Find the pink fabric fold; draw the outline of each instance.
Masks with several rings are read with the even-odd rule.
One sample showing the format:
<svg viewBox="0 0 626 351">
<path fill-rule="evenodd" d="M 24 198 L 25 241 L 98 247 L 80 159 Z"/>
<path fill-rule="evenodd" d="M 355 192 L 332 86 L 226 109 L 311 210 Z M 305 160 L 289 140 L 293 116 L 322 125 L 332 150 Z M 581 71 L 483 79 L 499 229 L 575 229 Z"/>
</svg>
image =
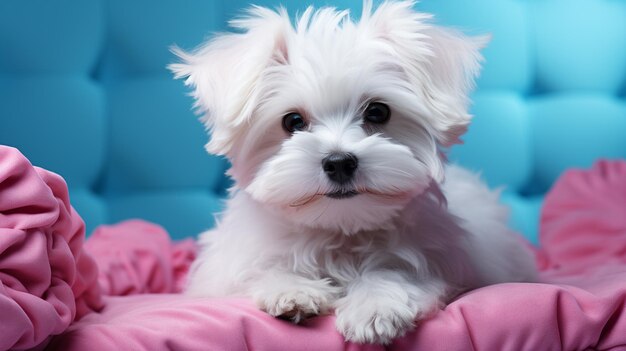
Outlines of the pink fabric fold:
<svg viewBox="0 0 626 351">
<path fill-rule="evenodd" d="M 17 149 L 0 145 L 0 342 L 0 350 L 31 348 L 45 343 L 51 335 L 60 334 L 76 319 L 101 307 L 100 291 L 97 285 L 97 267 L 94 260 L 83 251 L 85 228 L 82 220 L 70 205 L 66 184 L 60 176 L 33 166 Z"/>
<path fill-rule="evenodd" d="M 601 161 L 596 163 L 591 170 L 583 170 L 575 169 L 565 172 L 546 197 L 542 213 L 541 224 L 540 243 L 548 262 L 547 268 L 574 274 L 597 270 L 609 264 L 626 265 L 626 161 Z"/>
<path fill-rule="evenodd" d="M 118 296 L 151 293 L 176 293 L 181 291 L 184 285 L 187 272 L 196 255 L 196 243 L 191 239 L 173 243 L 164 229 L 158 225 L 138 220 L 130 220 L 116 225 L 108 226 L 101 226 L 94 231 L 85 245 L 86 250 L 97 260 L 100 271 L 99 282 L 104 294 Z"/>
</svg>

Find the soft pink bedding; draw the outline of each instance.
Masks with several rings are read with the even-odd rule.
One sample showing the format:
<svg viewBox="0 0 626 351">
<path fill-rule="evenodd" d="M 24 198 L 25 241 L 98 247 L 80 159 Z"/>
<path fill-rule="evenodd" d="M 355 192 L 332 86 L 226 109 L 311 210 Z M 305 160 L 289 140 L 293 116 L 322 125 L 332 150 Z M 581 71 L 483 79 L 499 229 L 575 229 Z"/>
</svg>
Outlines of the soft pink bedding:
<svg viewBox="0 0 626 351">
<path fill-rule="evenodd" d="M 162 229 L 146 222 L 132 221 L 98 229 L 83 246 L 83 223 L 69 205 L 64 184 L 58 176 L 32 167 L 16 150 L 0 147 L 0 310 L 0 350 L 33 348 L 56 350 L 381 350 L 382 346 L 346 344 L 334 328 L 334 316 L 316 317 L 299 326 L 275 319 L 259 311 L 247 300 L 190 298 L 179 294 L 187 269 L 195 254 L 194 242 L 172 243 Z M 626 161 L 597 163 L 591 171 L 570 171 L 561 178 L 546 198 L 541 225 L 541 249 L 536 252 L 542 271 L 542 282 L 531 284 L 500 284 L 476 290 L 459 297 L 431 319 L 420 323 L 416 330 L 388 347 L 393 350 L 626 350 Z M 100 271 L 96 278 L 95 259 Z"/>
<path fill-rule="evenodd" d="M 96 229 L 85 244 L 86 250 L 97 260 L 100 273 L 98 280 L 100 284 L 103 294 L 115 296 L 154 293 L 177 293 L 182 290 L 188 269 L 196 255 L 196 246 L 193 240 L 189 239 L 176 243 L 172 243 L 166 231 L 158 226 L 147 222 L 135 220 L 125 222 L 115 226 L 102 226 Z"/>
<path fill-rule="evenodd" d="M 62 333 L 74 319 L 98 309 L 102 306 L 99 287 L 96 282 L 98 272 L 95 261 L 84 251 L 83 244 L 85 233 L 83 222 L 70 205 L 66 184 L 60 176 L 32 166 L 16 149 L 0 146 L 0 351 L 12 348 L 25 349 L 46 343 L 50 336 Z"/>
</svg>

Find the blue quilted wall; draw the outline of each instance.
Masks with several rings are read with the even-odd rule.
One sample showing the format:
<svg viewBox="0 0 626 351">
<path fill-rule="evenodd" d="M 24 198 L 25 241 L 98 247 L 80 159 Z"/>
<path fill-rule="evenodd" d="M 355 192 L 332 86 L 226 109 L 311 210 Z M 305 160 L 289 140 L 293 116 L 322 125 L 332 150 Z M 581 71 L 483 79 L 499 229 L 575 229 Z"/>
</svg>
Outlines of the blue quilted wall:
<svg viewBox="0 0 626 351">
<path fill-rule="evenodd" d="M 191 109 L 192 102 L 180 81 L 174 81 L 165 67 L 175 59 L 168 49 L 173 43 L 190 50 L 213 32 L 226 29 L 226 22 L 250 1 L 168 0 L 159 1 L 137 0 L 5 0 L 0 2 L 0 143 L 17 147 L 36 164 L 64 175 L 70 187 L 72 201 L 90 230 L 101 223 L 111 223 L 128 218 L 141 218 L 160 223 L 176 238 L 194 235 L 212 226 L 228 183 L 223 174 L 227 162 L 204 153 L 205 132 Z M 532 240 L 536 240 L 538 216 L 543 196 L 562 171 L 570 167 L 587 167 L 597 158 L 626 158 L 626 0 L 424 0 L 415 7 L 435 14 L 437 23 L 454 26 L 472 34 L 492 33 L 494 39 L 484 53 L 486 61 L 473 101 L 474 122 L 464 139 L 466 144 L 453 148 L 450 159 L 481 172 L 492 186 L 504 186 L 503 200 L 513 208 L 512 225 Z M 313 1 L 315 5 L 350 7 L 358 15 L 362 1 Z M 303 1 L 287 0 L 282 3 L 293 13 L 306 7 Z M 278 1 L 260 0 L 256 4 L 276 6 Z"/>
</svg>

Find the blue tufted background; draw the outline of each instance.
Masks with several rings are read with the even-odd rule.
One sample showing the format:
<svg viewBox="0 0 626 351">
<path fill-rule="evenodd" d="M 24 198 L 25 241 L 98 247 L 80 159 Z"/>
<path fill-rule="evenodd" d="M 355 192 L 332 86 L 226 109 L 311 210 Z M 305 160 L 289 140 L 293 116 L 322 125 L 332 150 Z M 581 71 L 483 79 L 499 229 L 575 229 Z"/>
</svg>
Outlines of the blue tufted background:
<svg viewBox="0 0 626 351">
<path fill-rule="evenodd" d="M 192 102 L 181 82 L 172 80 L 165 66 L 174 60 L 167 48 L 174 43 L 189 50 L 213 32 L 226 29 L 226 21 L 250 1 L 170 0 L 159 1 L 139 0 L 4 0 L 0 2 L 0 143 L 18 147 L 37 165 L 56 171 L 68 179 L 73 203 L 92 230 L 97 225 L 136 216 L 162 224 L 177 238 L 194 235 L 214 224 L 213 213 L 219 210 L 227 181 L 222 175 L 227 162 L 205 154 L 203 148 L 206 138 L 202 127 L 191 111 Z M 435 14 L 438 23 L 459 27 L 470 34 L 493 33 L 493 40 L 484 53 L 487 60 L 474 97 L 475 120 L 463 144 L 452 150 L 451 159 L 482 172 L 492 186 L 506 185 L 503 199 L 513 208 L 512 224 L 532 240 L 536 240 L 538 215 L 544 193 L 566 167 L 589 166 L 596 158 L 626 158 L 626 0 L 423 0 L 416 8 Z M 361 0 L 312 1 L 317 5 L 331 4 L 360 11 Z M 292 11 L 306 7 L 302 1 L 288 0 L 282 2 Z M 277 1 L 259 0 L 257 4 L 275 6 Z"/>
</svg>

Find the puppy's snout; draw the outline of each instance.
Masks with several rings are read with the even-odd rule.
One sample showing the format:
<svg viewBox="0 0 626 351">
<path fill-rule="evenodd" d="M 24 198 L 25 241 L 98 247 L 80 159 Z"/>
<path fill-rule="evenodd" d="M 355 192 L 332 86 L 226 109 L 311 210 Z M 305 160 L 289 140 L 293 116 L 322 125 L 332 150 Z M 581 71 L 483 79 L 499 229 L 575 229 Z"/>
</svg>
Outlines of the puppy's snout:
<svg viewBox="0 0 626 351">
<path fill-rule="evenodd" d="M 322 160 L 322 166 L 324 171 L 331 181 L 336 182 L 336 183 L 343 184 L 351 180 L 358 166 L 358 159 L 354 154 L 348 153 L 331 153 Z"/>
</svg>

